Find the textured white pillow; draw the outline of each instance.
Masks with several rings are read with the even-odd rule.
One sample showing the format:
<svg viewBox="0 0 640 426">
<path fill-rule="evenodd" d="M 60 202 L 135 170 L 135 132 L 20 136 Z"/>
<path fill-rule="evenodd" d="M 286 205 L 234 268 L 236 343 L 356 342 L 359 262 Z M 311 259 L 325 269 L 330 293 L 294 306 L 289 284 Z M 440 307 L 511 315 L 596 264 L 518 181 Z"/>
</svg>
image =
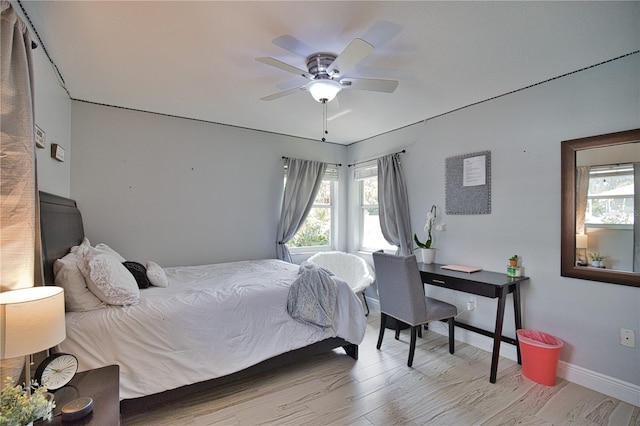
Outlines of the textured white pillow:
<svg viewBox="0 0 640 426">
<path fill-rule="evenodd" d="M 150 261 L 146 262 L 147 277 L 153 286 L 162 287 L 168 287 L 168 280 L 165 272 L 157 263 Z"/>
<path fill-rule="evenodd" d="M 112 305 L 134 305 L 139 303 L 140 293 L 138 286 L 132 274 L 126 269 L 124 265 L 117 260 L 112 256 L 94 249 L 92 249 L 81 259 L 77 263 L 78 267 L 84 276 L 88 287 L 100 300 Z"/>
<path fill-rule="evenodd" d="M 81 244 L 77 246 L 73 246 L 70 250 L 70 252 L 79 256 L 84 256 L 89 248 L 91 248 L 89 240 L 85 237 L 84 237 L 82 242 Z"/>
<path fill-rule="evenodd" d="M 126 261 L 126 259 L 108 245 L 103 243 L 102 243 L 95 245 L 95 249 L 103 253 L 110 255 L 120 262 L 121 263 Z"/>
<path fill-rule="evenodd" d="M 61 259 L 55 260 L 53 267 L 56 285 L 64 289 L 65 306 L 67 311 L 74 312 L 88 311 L 106 306 L 106 304 L 96 297 L 88 288 L 83 275 L 76 264 L 81 257 L 73 253 L 69 253 Z"/>
</svg>

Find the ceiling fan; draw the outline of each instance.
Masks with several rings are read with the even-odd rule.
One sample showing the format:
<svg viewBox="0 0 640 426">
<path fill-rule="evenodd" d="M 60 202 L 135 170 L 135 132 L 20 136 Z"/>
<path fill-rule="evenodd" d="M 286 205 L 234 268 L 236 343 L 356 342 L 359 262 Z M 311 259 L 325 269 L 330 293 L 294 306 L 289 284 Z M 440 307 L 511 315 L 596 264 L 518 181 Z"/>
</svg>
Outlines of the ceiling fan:
<svg viewBox="0 0 640 426">
<path fill-rule="evenodd" d="M 334 99 L 341 90 L 348 88 L 352 89 L 391 93 L 396 89 L 399 81 L 391 80 L 347 77 L 346 74 L 375 50 L 375 46 L 379 47 L 399 32 L 402 26 L 386 21 L 378 21 L 360 38 L 356 38 L 338 55 L 326 52 L 318 52 L 305 54 L 307 71 L 270 57 L 260 57 L 255 59 L 263 63 L 303 77 L 309 80 L 303 84 L 261 98 L 261 100 L 270 101 L 303 91 L 308 91 L 316 101 L 326 104 Z M 309 47 L 290 36 L 277 37 L 273 42 L 279 46 L 298 54 L 311 51 Z"/>
</svg>

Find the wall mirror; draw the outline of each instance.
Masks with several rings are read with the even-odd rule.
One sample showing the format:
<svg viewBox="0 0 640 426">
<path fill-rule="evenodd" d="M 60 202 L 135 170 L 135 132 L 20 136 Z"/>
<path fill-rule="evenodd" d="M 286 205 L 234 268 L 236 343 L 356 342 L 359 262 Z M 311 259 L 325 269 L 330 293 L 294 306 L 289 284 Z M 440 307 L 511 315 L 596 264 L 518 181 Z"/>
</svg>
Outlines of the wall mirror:
<svg viewBox="0 0 640 426">
<path fill-rule="evenodd" d="M 561 197 L 561 272 L 562 276 L 640 287 L 640 129 L 565 141 L 561 142 Z"/>
</svg>

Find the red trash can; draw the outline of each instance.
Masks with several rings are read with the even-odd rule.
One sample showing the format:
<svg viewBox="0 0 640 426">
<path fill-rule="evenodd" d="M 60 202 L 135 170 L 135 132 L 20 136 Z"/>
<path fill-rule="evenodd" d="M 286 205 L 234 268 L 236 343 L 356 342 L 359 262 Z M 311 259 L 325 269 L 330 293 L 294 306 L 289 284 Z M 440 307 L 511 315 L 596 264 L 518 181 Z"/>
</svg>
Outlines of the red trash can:
<svg viewBox="0 0 640 426">
<path fill-rule="evenodd" d="M 520 347 L 522 366 L 522 372 L 524 376 L 538 383 L 549 386 L 554 386 L 556 382 L 556 372 L 561 350 L 563 346 L 563 341 L 551 335 L 536 330 L 518 329 L 517 334 Z"/>
</svg>

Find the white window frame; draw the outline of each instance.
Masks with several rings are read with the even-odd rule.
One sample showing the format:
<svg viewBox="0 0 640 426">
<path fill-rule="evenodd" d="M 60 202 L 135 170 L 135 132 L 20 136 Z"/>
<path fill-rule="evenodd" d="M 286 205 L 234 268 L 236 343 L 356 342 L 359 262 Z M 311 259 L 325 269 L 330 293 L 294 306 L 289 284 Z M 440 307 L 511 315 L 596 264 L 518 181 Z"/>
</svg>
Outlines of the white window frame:
<svg viewBox="0 0 640 426">
<path fill-rule="evenodd" d="M 331 220 L 330 229 L 330 244 L 326 245 L 313 246 L 293 247 L 286 246 L 291 254 L 315 253 L 318 252 L 334 250 L 336 249 L 337 234 L 338 230 L 337 224 L 338 220 L 337 216 L 338 212 L 338 207 L 337 205 L 338 195 L 339 170 L 337 165 L 328 164 L 322 182 L 329 181 L 330 187 L 330 204 L 314 204 L 312 208 L 329 208 Z M 287 166 L 285 162 L 284 172 L 286 179 Z"/>
</svg>

